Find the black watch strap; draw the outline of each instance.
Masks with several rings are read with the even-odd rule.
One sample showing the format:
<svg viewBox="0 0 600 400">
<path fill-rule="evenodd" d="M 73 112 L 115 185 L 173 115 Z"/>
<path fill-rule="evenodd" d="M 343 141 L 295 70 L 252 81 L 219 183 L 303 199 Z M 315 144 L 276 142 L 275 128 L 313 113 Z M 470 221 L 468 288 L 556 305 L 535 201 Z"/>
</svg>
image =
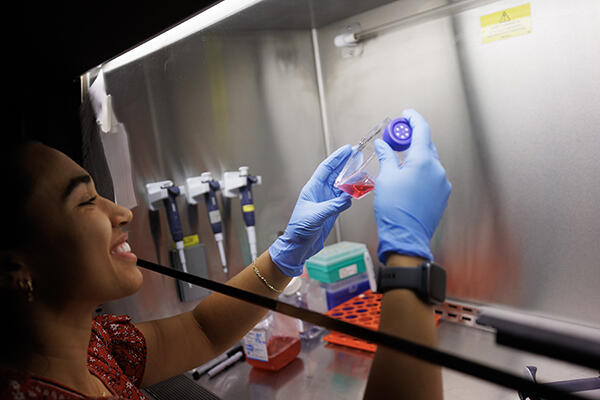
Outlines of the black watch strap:
<svg viewBox="0 0 600 400">
<path fill-rule="evenodd" d="M 393 289 L 407 289 L 411 290 L 424 302 L 430 304 L 440 304 L 444 302 L 446 290 L 446 273 L 443 267 L 432 262 L 425 262 L 416 267 L 385 267 L 379 269 L 377 277 L 377 290 L 380 294 Z"/>
<path fill-rule="evenodd" d="M 420 290 L 422 285 L 422 269 L 419 267 L 387 267 L 385 268 L 380 268 L 379 270 L 377 286 L 379 292 L 384 293 L 389 290 L 399 288 L 415 290 Z"/>
</svg>

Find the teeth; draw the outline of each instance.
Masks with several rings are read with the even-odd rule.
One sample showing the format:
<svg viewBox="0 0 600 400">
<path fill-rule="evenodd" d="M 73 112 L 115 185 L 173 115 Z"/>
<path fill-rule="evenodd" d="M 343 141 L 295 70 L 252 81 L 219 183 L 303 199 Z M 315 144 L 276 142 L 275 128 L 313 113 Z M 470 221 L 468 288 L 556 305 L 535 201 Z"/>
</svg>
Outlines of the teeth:
<svg viewBox="0 0 600 400">
<path fill-rule="evenodd" d="M 120 253 L 131 252 L 131 248 L 129 244 L 126 242 L 123 243 L 115 248 L 115 252 Z"/>
</svg>

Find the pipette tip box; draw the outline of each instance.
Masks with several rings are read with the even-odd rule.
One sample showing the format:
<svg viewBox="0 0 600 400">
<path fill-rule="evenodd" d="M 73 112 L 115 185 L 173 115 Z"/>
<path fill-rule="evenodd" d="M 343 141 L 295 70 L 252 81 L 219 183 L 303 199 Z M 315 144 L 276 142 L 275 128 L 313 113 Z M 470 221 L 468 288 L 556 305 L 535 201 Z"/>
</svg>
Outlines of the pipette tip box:
<svg viewBox="0 0 600 400">
<path fill-rule="evenodd" d="M 361 243 L 347 242 L 343 241 L 323 248 L 321 251 L 306 261 L 306 268 L 310 277 L 320 282 L 329 284 L 352 277 L 353 276 L 365 272 L 365 264 L 363 255 L 367 250 L 366 246 Z"/>
</svg>

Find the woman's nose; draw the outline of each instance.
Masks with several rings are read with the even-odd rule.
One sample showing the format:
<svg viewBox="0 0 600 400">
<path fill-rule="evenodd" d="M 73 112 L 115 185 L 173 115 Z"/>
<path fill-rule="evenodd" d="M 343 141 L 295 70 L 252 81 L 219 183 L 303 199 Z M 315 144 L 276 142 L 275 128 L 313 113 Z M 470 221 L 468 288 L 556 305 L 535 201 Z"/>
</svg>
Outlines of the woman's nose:
<svg viewBox="0 0 600 400">
<path fill-rule="evenodd" d="M 132 219 L 132 212 L 127 208 L 118 205 L 110 201 L 112 208 L 111 206 L 110 216 L 112 224 L 115 227 L 123 226 L 128 224 Z"/>
</svg>

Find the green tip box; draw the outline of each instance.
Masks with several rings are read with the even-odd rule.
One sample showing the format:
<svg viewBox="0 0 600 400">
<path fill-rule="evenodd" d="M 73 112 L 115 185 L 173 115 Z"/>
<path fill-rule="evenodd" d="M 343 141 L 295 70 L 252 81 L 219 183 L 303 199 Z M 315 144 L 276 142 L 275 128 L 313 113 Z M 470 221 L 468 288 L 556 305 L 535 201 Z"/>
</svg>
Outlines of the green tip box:
<svg viewBox="0 0 600 400">
<path fill-rule="evenodd" d="M 366 244 L 350 242 L 340 242 L 338 243 L 324 247 L 321 251 L 306 261 L 306 268 L 310 277 L 311 278 L 324 283 L 333 283 L 353 276 L 361 273 L 365 271 L 365 266 L 363 254 L 367 251 Z"/>
</svg>

